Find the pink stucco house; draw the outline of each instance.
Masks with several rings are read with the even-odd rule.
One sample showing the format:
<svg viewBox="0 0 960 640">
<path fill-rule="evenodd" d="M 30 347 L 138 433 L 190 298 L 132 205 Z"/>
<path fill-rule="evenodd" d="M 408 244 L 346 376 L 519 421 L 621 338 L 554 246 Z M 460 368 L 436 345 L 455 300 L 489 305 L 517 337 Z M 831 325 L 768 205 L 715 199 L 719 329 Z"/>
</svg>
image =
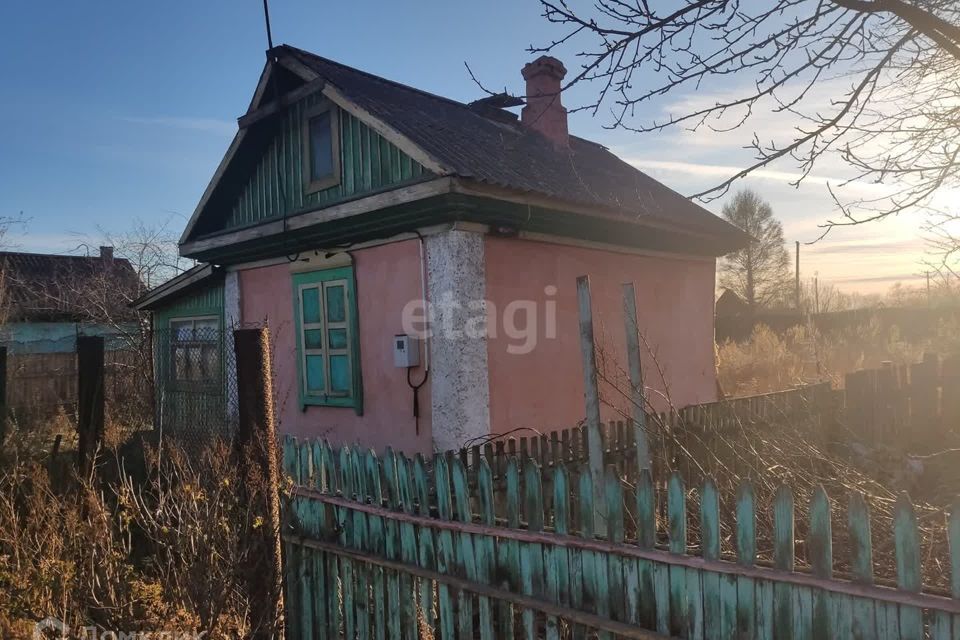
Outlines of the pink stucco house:
<svg viewBox="0 0 960 640">
<path fill-rule="evenodd" d="M 635 283 L 640 326 L 665 372 L 665 380 L 648 380 L 649 386 L 668 389 L 676 406 L 716 399 L 713 314 L 716 257 L 743 246 L 749 238 L 735 228 L 616 157 L 603 146 L 569 134 L 559 91 L 566 70 L 558 60 L 544 56 L 523 67 L 526 99 L 496 95 L 466 104 L 405 86 L 285 45 L 268 51 L 268 61 L 236 135 L 181 237 L 181 253 L 203 263 L 140 300 L 140 308 L 153 310 L 158 336 L 158 380 L 168 415 L 176 415 L 182 393 L 199 388 L 229 387 L 229 358 L 192 365 L 204 348 L 214 354 L 215 332 L 239 326 L 269 326 L 273 341 L 279 426 L 282 432 L 417 451 L 454 448 L 477 436 L 524 427 L 551 429 L 575 425 L 584 415 L 575 283 L 577 275 L 591 276 L 596 324 L 611 353 L 625 352 L 620 284 Z M 218 406 L 230 414 L 229 398 Z"/>
</svg>

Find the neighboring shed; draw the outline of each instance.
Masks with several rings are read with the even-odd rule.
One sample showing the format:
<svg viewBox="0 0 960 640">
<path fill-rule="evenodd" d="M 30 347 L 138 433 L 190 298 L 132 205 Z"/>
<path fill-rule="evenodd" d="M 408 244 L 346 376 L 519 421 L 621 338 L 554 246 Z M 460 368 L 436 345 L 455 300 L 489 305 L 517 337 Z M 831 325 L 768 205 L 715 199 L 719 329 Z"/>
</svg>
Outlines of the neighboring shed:
<svg viewBox="0 0 960 640">
<path fill-rule="evenodd" d="M 113 247 L 101 247 L 99 256 L 85 256 L 0 252 L 0 298 L 2 302 L 0 338 L 11 353 L 74 353 L 77 334 L 105 336 L 108 349 L 122 348 L 122 335 L 136 327 L 136 313 L 128 304 L 142 293 L 143 286 L 129 260 L 113 257 Z"/>
<path fill-rule="evenodd" d="M 739 317 L 749 315 L 751 310 L 749 304 L 735 292 L 731 289 L 725 288 L 715 303 L 715 313 L 718 318 L 724 318 Z"/>
<path fill-rule="evenodd" d="M 154 345 L 154 367 L 157 397 L 157 425 L 165 431 L 200 435 L 223 427 L 231 403 L 229 389 L 235 390 L 227 371 L 232 371 L 232 350 L 228 332 L 224 332 L 224 272 L 211 265 L 199 265 L 156 288 L 135 302 L 136 309 L 152 312 L 152 326 Z"/>
</svg>

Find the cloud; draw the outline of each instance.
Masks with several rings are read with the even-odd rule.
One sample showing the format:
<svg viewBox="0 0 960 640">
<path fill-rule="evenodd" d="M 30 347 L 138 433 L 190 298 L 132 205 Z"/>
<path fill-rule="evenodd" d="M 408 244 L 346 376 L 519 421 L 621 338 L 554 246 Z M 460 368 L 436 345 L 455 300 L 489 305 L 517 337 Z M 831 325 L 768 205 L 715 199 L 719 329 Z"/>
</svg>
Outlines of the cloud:
<svg viewBox="0 0 960 640">
<path fill-rule="evenodd" d="M 809 245 L 806 252 L 821 255 L 834 254 L 847 255 L 859 253 L 874 254 L 892 254 L 907 251 L 921 252 L 926 248 L 924 241 L 920 238 L 867 242 L 854 241 L 838 242 L 826 242 Z"/>
<path fill-rule="evenodd" d="M 131 123 L 180 129 L 184 130 L 204 132 L 217 135 L 231 136 L 237 131 L 237 125 L 235 121 L 212 118 L 163 116 L 123 116 L 120 120 Z"/>
<path fill-rule="evenodd" d="M 733 176 L 745 168 L 732 165 L 650 159 L 639 157 L 624 157 L 625 161 L 639 169 L 653 170 L 686 174 L 701 177 L 716 178 L 718 182 Z M 808 184 L 829 185 L 837 187 L 842 185 L 845 190 L 869 192 L 875 195 L 888 192 L 890 188 L 884 185 L 873 184 L 854 181 L 848 182 L 844 178 L 810 174 L 804 177 L 800 172 L 791 172 L 765 168 L 761 168 L 751 172 L 748 177 L 787 183 L 793 183 L 802 178 L 802 182 Z"/>
</svg>

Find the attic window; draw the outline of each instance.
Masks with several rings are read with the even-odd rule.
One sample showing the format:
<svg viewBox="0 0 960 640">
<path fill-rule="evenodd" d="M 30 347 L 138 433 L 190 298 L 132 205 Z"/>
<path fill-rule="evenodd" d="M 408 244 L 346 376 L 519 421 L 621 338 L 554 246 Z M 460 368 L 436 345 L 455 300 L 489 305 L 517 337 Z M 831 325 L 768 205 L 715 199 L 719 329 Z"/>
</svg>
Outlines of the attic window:
<svg viewBox="0 0 960 640">
<path fill-rule="evenodd" d="M 302 165 L 304 189 L 305 193 L 312 193 L 337 185 L 340 180 L 339 135 L 338 121 L 336 109 L 328 103 L 322 103 L 306 110 L 303 115 L 302 133 L 303 155 Z"/>
</svg>

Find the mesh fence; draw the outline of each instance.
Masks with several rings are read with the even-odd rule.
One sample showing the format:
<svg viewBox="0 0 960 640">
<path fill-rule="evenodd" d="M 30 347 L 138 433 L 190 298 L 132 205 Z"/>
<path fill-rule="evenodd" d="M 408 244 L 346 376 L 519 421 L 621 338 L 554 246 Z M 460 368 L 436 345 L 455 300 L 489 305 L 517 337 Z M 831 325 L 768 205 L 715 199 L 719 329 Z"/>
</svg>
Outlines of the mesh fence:
<svg viewBox="0 0 960 640">
<path fill-rule="evenodd" d="M 200 446 L 214 439 L 230 440 L 235 432 L 237 417 L 237 392 L 235 358 L 231 333 L 193 323 L 185 323 L 155 333 L 156 425 L 161 435 L 187 447 Z"/>
</svg>

